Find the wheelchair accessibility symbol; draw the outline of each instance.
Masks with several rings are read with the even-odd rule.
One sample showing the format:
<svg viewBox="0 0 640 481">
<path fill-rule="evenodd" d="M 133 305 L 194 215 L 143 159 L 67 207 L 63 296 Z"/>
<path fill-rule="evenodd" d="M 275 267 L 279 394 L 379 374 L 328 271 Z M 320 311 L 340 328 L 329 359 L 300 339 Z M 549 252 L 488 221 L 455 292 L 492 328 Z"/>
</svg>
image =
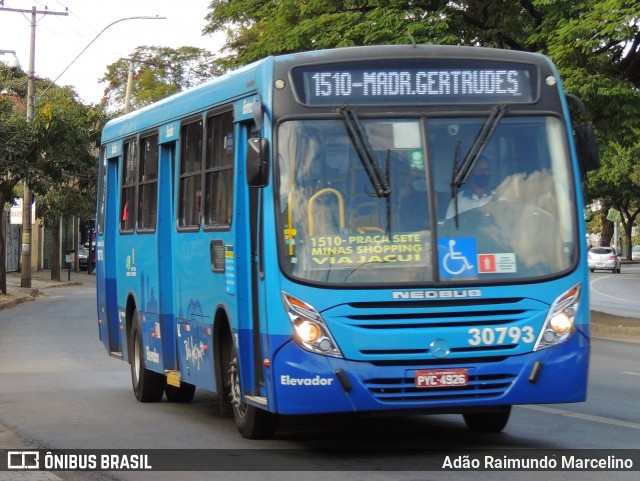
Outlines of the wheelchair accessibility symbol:
<svg viewBox="0 0 640 481">
<path fill-rule="evenodd" d="M 438 255 L 440 267 L 440 277 L 471 276 L 478 276 L 478 271 L 476 263 L 477 255 L 475 239 L 471 238 L 441 238 L 438 242 Z"/>
</svg>

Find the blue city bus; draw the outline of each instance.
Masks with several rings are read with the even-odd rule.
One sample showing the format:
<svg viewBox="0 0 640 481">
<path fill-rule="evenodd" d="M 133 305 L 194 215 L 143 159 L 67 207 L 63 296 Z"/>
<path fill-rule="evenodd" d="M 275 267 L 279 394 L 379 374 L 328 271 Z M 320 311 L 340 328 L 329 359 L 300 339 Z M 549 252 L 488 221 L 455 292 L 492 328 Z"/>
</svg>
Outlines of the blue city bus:
<svg viewBox="0 0 640 481">
<path fill-rule="evenodd" d="M 600 164 L 591 125 L 571 123 L 569 110 L 584 118 L 583 104 L 563 91 L 557 70 L 544 55 L 493 49 L 415 45 L 358 47 L 300 53 L 266 58 L 109 122 L 102 135 L 97 212 L 97 307 L 100 338 L 109 354 L 130 363 L 134 395 L 141 402 L 190 402 L 197 387 L 220 395 L 220 415 L 234 417 L 241 435 L 251 439 L 273 436 L 279 416 L 331 413 L 460 413 L 471 430 L 496 433 L 507 425 L 512 405 L 580 402 L 586 398 L 589 351 L 589 311 L 582 178 Z"/>
</svg>

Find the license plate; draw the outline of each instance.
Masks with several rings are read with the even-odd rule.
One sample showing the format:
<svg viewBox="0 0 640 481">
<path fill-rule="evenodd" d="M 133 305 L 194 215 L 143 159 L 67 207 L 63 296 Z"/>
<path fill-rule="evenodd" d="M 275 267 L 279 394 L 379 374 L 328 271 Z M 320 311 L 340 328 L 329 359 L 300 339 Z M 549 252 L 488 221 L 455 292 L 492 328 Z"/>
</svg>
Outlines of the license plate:
<svg viewBox="0 0 640 481">
<path fill-rule="evenodd" d="M 605 265 L 605 263 L 603 262 L 596 262 L 596 266 L 599 267 L 604 267 Z"/>
<path fill-rule="evenodd" d="M 461 368 L 454 368 L 452 369 L 443 369 L 421 370 L 416 370 L 414 378 L 415 386 L 419 388 L 434 388 L 449 387 L 468 386 L 468 373 L 467 369 Z"/>
</svg>

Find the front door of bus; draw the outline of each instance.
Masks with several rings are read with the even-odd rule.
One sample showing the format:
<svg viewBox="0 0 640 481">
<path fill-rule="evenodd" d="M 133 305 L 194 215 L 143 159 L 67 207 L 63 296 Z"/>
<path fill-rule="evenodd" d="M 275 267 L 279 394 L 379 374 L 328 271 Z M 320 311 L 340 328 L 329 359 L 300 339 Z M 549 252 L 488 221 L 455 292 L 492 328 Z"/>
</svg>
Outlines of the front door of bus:
<svg viewBox="0 0 640 481">
<path fill-rule="evenodd" d="M 116 240 L 116 233 L 118 229 L 118 209 L 116 203 L 118 197 L 118 167 L 120 157 L 108 159 L 106 166 L 106 183 L 105 187 L 106 191 L 104 210 L 104 237 L 98 237 L 97 255 L 96 260 L 98 298 L 100 302 L 98 315 L 100 319 L 99 328 L 100 338 L 108 352 L 114 355 L 121 355 L 122 349 L 118 324 L 118 315 L 115 254 Z"/>
<path fill-rule="evenodd" d="M 266 320 L 266 298 L 264 280 L 263 258 L 264 254 L 263 248 L 264 236 L 262 207 L 263 189 L 257 188 L 248 188 L 248 205 L 250 248 L 251 300 L 252 336 L 251 340 L 252 348 L 251 357 L 253 361 L 251 368 L 247 366 L 242 366 L 243 374 L 253 373 L 253 383 L 243 382 L 246 391 L 259 394 L 264 383 L 263 367 L 262 362 L 264 358 L 262 350 L 261 338 L 261 319 Z M 241 145 L 246 147 L 248 139 L 261 136 L 252 122 L 241 124 Z M 243 379 L 247 379 L 250 377 L 245 375 Z"/>
</svg>

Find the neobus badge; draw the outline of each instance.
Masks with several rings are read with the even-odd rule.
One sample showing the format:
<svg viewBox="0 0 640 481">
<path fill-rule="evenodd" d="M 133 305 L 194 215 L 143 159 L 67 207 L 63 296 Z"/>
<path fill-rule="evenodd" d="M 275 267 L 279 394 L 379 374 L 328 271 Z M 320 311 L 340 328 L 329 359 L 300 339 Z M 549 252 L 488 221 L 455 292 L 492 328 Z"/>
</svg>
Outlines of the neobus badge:
<svg viewBox="0 0 640 481">
<path fill-rule="evenodd" d="M 465 298 L 471 298 L 482 297 L 482 291 L 479 289 L 454 289 L 450 290 L 427 290 L 405 291 L 392 291 L 392 299 L 422 299 Z"/>
</svg>

